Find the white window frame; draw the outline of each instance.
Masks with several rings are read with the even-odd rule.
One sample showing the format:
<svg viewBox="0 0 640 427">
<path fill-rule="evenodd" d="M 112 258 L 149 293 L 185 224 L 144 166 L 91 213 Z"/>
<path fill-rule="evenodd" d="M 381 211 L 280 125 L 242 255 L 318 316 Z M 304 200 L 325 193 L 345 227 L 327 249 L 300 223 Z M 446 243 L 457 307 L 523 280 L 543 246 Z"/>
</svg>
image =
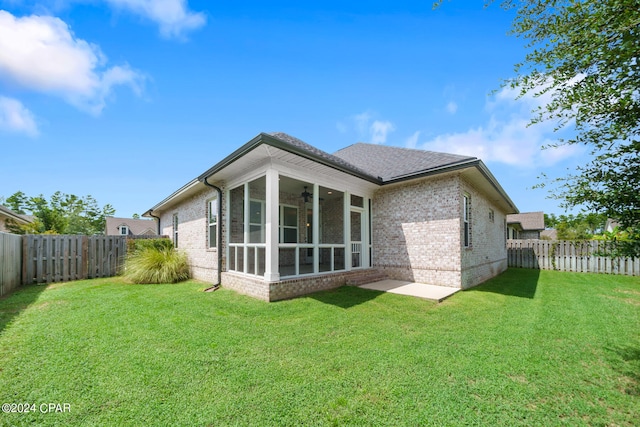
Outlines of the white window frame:
<svg viewBox="0 0 640 427">
<path fill-rule="evenodd" d="M 120 235 L 125 235 L 125 236 L 129 234 L 129 227 L 127 225 L 124 225 L 120 226 Z"/>
<path fill-rule="evenodd" d="M 284 244 L 299 244 L 299 230 L 300 214 L 298 206 L 281 204 L 279 207 L 279 212 L 280 216 L 279 221 L 279 243 Z M 284 226 L 284 208 L 291 208 L 296 210 L 296 226 Z M 284 242 L 284 233 L 285 229 L 295 229 L 296 233 L 296 242 Z"/>
<path fill-rule="evenodd" d="M 208 249 L 216 249 L 218 240 L 218 222 L 219 224 L 218 215 L 219 210 L 218 205 L 219 201 L 217 196 L 207 200 L 207 219 Z"/>
<path fill-rule="evenodd" d="M 463 239 L 464 247 L 467 248 L 471 247 L 472 243 L 471 236 L 471 198 L 468 193 L 464 193 L 463 196 Z"/>
<path fill-rule="evenodd" d="M 172 218 L 173 236 L 174 248 L 178 248 L 178 226 L 179 222 L 177 213 L 175 213 Z"/>
</svg>

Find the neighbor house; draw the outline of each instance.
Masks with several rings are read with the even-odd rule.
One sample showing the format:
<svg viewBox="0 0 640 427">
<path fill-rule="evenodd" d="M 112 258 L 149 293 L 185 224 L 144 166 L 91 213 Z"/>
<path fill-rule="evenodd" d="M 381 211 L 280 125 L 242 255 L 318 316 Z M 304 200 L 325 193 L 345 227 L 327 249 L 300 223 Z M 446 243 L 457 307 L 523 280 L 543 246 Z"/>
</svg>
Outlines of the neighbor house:
<svg viewBox="0 0 640 427">
<path fill-rule="evenodd" d="M 515 214 L 511 214 L 507 216 L 508 236 L 509 239 L 520 239 L 524 240 L 529 239 L 541 239 L 541 232 L 545 230 L 544 213 L 540 211 L 538 212 L 530 212 Z"/>
<path fill-rule="evenodd" d="M 123 218 L 113 217 L 106 217 L 105 230 L 105 235 L 143 236 L 157 236 L 157 225 L 154 220 L 146 219 Z"/>
<path fill-rule="evenodd" d="M 377 145 L 359 143 L 329 154 L 285 133 L 261 133 L 218 163 L 164 199 L 142 216 L 157 218 L 161 234 L 170 236 L 177 248 L 187 253 L 193 276 L 268 301 L 283 299 L 340 286 L 346 283 L 358 283 L 383 277 L 460 288 L 470 288 L 507 269 L 506 234 L 506 215 L 519 211 L 481 160 L 473 157 Z"/>
<path fill-rule="evenodd" d="M 8 208 L 0 204 L 0 231 L 6 232 L 9 231 L 8 226 L 9 224 L 22 225 L 28 224 L 33 222 L 30 216 L 19 214 Z"/>
</svg>

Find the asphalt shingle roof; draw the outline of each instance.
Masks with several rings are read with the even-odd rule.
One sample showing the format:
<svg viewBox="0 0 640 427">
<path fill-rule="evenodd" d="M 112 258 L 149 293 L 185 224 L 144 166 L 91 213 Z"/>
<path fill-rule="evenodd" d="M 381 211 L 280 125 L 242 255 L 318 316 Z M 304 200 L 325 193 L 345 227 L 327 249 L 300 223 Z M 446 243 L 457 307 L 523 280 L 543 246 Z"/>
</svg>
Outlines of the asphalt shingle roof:
<svg viewBox="0 0 640 427">
<path fill-rule="evenodd" d="M 375 178 L 377 175 L 370 173 L 363 169 L 339 156 L 330 154 L 311 145 L 297 138 L 282 132 L 276 132 L 268 134 L 279 140 L 283 141 L 298 148 L 308 152 L 318 157 L 323 158 L 328 161 L 342 166 L 363 174 L 370 175 Z"/>
<path fill-rule="evenodd" d="M 513 214 L 507 215 L 507 223 L 520 223 L 522 227 L 523 231 L 534 230 L 545 230 L 544 213 L 541 211 L 538 212 L 529 212 L 517 214 Z"/>
<path fill-rule="evenodd" d="M 132 235 L 139 235 L 149 230 L 153 231 L 155 235 L 156 225 L 154 220 L 144 219 L 121 218 L 117 217 L 106 217 L 106 235 L 121 235 L 118 228 L 122 225 L 127 225 Z"/>
<path fill-rule="evenodd" d="M 418 174 L 443 167 L 478 159 L 473 157 L 430 151 L 363 143 L 357 143 L 333 153 L 335 156 L 364 171 L 385 181 L 410 175 Z"/>
</svg>

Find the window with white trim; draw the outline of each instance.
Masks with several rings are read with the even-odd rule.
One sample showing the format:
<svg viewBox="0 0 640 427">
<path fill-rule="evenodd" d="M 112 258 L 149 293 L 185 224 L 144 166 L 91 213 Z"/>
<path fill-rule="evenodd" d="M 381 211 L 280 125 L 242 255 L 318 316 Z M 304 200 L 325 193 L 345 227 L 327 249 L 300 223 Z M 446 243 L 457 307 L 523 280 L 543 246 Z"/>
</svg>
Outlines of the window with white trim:
<svg viewBox="0 0 640 427">
<path fill-rule="evenodd" d="M 120 226 L 120 235 L 128 235 L 129 233 L 129 227 L 125 225 L 121 225 L 123 226 Z"/>
<path fill-rule="evenodd" d="M 463 194 L 463 215 L 464 237 L 464 247 L 471 247 L 471 230 L 470 223 L 471 215 L 470 208 L 471 210 L 470 202 L 470 198 L 469 194 Z"/>
<path fill-rule="evenodd" d="M 173 232 L 174 248 L 178 248 L 178 214 L 174 214 L 173 217 Z"/>
<path fill-rule="evenodd" d="M 208 236 L 208 248 L 216 248 L 218 239 L 218 200 L 216 196 L 215 198 L 208 200 L 207 204 L 208 216 L 207 226 Z"/>
<path fill-rule="evenodd" d="M 298 243 L 298 208 L 294 206 L 280 205 L 280 220 L 279 222 L 280 227 L 280 243 Z"/>
</svg>

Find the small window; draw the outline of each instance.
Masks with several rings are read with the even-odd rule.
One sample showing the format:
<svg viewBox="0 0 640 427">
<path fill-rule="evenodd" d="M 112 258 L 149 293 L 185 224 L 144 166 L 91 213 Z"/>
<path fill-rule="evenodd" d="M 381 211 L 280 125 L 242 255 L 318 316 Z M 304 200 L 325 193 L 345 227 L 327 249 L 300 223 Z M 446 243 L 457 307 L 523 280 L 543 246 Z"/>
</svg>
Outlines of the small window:
<svg viewBox="0 0 640 427">
<path fill-rule="evenodd" d="M 208 244 L 209 248 L 217 248 L 218 230 L 218 198 L 209 200 L 207 203 L 208 217 Z"/>
<path fill-rule="evenodd" d="M 470 221 L 471 215 L 470 208 L 471 210 L 470 201 L 470 197 L 468 194 L 464 194 L 463 198 L 464 202 L 463 211 L 464 236 L 464 247 L 471 247 L 471 234 Z"/>
<path fill-rule="evenodd" d="M 494 212 L 494 210 L 493 209 L 489 209 L 489 218 L 490 222 L 492 222 L 493 223 L 495 219 Z"/>
<path fill-rule="evenodd" d="M 280 206 L 280 243 L 298 243 L 298 208 L 290 206 Z"/>
<path fill-rule="evenodd" d="M 179 215 L 175 214 L 173 216 L 173 229 L 174 247 L 177 248 L 178 248 L 178 216 Z"/>
<path fill-rule="evenodd" d="M 127 235 L 129 234 L 129 230 L 128 226 L 124 225 L 123 224 L 120 228 L 120 235 Z"/>
</svg>

